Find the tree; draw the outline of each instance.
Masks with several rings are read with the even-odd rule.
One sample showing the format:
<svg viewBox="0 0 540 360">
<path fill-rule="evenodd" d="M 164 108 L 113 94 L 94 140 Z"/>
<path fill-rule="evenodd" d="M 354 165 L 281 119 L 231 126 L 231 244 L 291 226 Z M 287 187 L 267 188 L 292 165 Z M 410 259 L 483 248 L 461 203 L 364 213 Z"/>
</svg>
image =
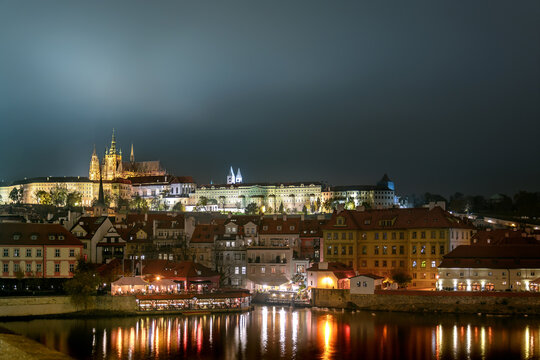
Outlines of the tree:
<svg viewBox="0 0 540 360">
<path fill-rule="evenodd" d="M 145 212 L 148 211 L 148 204 L 145 199 L 141 198 L 138 194 L 130 201 L 129 206 L 130 210 L 136 210 Z"/>
<path fill-rule="evenodd" d="M 251 203 L 247 205 L 245 209 L 245 213 L 248 214 L 252 215 L 258 213 L 259 209 L 258 205 L 255 203 Z"/>
<path fill-rule="evenodd" d="M 316 212 L 320 212 L 321 210 L 321 199 L 318 197 L 317 196 L 316 203 Z"/>
<path fill-rule="evenodd" d="M 35 195 L 36 199 L 39 204 L 46 205 L 52 205 L 52 199 L 49 193 L 43 190 L 40 190 L 35 193 Z"/>
<path fill-rule="evenodd" d="M 71 208 L 77 206 L 81 206 L 82 202 L 82 195 L 79 191 L 75 191 L 67 193 L 66 198 L 66 206 Z"/>
<path fill-rule="evenodd" d="M 308 210 L 305 204 L 304 204 L 302 209 L 302 213 L 306 215 L 308 211 Z"/>
<path fill-rule="evenodd" d="M 412 281 L 412 277 L 406 272 L 405 271 L 400 269 L 397 269 L 391 272 L 391 279 L 401 287 L 406 287 L 406 285 Z"/>
<path fill-rule="evenodd" d="M 172 210 L 181 212 L 185 212 L 185 207 L 181 202 L 177 202 L 173 207 Z"/>
<path fill-rule="evenodd" d="M 9 194 L 9 197 L 11 201 L 16 203 L 19 204 L 22 202 L 23 198 L 23 194 L 24 190 L 22 186 L 18 188 L 13 188 Z"/>
<path fill-rule="evenodd" d="M 98 287 L 101 282 L 100 277 L 92 271 L 86 263 L 80 258 L 73 278 L 65 282 L 64 287 L 65 291 L 70 295 L 71 301 L 77 308 L 82 307 L 85 311 L 92 300 L 92 296 L 96 294 Z"/>
<path fill-rule="evenodd" d="M 66 203 L 68 192 L 67 188 L 58 184 L 50 190 L 50 194 L 52 202 L 53 205 L 58 206 L 64 206 Z"/>
<path fill-rule="evenodd" d="M 197 204 L 197 210 L 200 211 L 207 211 L 206 207 L 208 204 L 208 198 L 201 196 Z"/>
<path fill-rule="evenodd" d="M 278 212 L 282 214 L 284 214 L 284 207 L 282 202 L 281 202 L 279 207 L 279 211 Z"/>
</svg>

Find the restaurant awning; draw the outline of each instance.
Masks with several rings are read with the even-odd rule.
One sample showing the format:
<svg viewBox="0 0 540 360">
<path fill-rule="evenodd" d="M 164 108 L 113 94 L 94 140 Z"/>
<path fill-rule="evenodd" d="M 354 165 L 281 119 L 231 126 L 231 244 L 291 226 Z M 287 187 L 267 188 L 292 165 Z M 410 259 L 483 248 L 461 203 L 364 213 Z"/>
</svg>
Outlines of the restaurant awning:
<svg viewBox="0 0 540 360">
<path fill-rule="evenodd" d="M 265 286 L 279 286 L 289 282 L 289 279 L 283 275 L 270 276 L 256 275 L 248 275 L 248 279 L 257 285 Z"/>
</svg>

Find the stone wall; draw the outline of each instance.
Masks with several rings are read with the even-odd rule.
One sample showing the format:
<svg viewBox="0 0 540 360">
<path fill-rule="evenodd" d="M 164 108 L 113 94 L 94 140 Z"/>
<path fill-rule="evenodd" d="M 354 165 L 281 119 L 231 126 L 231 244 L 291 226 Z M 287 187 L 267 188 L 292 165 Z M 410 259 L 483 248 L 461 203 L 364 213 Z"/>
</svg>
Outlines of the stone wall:
<svg viewBox="0 0 540 360">
<path fill-rule="evenodd" d="M 39 297 L 10 297 L 0 298 L 0 317 L 31 316 L 55 315 L 72 313 L 84 309 L 75 307 L 71 302 L 69 296 L 41 296 Z M 100 296 L 95 298 L 87 310 L 133 312 L 137 310 L 135 298 L 130 296 Z"/>
<path fill-rule="evenodd" d="M 312 289 L 312 306 L 389 311 L 411 311 L 466 313 L 515 314 L 521 313 L 535 315 L 540 315 L 540 294 L 530 293 L 476 293 L 401 291 L 379 291 L 375 294 L 371 295 L 350 294 L 349 290 L 333 289 Z"/>
</svg>

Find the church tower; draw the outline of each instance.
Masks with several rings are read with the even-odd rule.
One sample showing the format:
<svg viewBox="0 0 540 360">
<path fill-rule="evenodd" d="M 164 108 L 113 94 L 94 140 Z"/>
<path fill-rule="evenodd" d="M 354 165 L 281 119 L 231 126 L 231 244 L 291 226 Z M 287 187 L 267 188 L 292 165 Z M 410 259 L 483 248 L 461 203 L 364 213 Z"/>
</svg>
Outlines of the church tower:
<svg viewBox="0 0 540 360">
<path fill-rule="evenodd" d="M 104 180 L 112 180 L 118 177 L 122 177 L 122 156 L 121 151 L 117 151 L 116 146 L 115 132 L 113 128 L 111 144 L 110 148 L 106 151 L 103 163 L 103 171 L 102 175 Z"/>
<path fill-rule="evenodd" d="M 89 179 L 92 180 L 97 181 L 100 177 L 100 166 L 99 159 L 97 155 L 95 145 L 94 146 L 94 147 L 91 159 L 89 171 Z"/>
<path fill-rule="evenodd" d="M 238 170 L 236 174 L 236 178 L 235 182 L 238 184 L 242 183 L 243 181 L 242 176 L 240 170 L 240 168 L 238 168 Z"/>
<path fill-rule="evenodd" d="M 236 180 L 236 179 L 232 166 L 230 168 L 230 172 L 228 176 L 227 177 L 227 184 L 235 184 Z"/>
<path fill-rule="evenodd" d="M 133 143 L 132 142 L 131 147 L 130 162 L 133 163 L 135 162 L 134 153 Z"/>
</svg>

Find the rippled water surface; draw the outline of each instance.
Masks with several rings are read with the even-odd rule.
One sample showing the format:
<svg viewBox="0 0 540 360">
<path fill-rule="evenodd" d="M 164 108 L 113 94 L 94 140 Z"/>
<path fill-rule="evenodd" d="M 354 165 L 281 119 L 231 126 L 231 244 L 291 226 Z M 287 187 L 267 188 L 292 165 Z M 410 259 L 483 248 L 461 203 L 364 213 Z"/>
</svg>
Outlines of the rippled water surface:
<svg viewBox="0 0 540 360">
<path fill-rule="evenodd" d="M 162 359 L 173 358 L 276 359 L 281 358 L 304 359 L 462 359 L 523 359 L 540 358 L 540 318 L 528 318 L 411 314 L 403 313 L 385 313 L 325 311 L 276 307 L 257 307 L 250 313 L 220 315 L 166 316 L 95 319 L 57 319 L 8 322 L 1 325 L 16 332 L 37 340 L 50 347 L 80 359 Z"/>
</svg>

